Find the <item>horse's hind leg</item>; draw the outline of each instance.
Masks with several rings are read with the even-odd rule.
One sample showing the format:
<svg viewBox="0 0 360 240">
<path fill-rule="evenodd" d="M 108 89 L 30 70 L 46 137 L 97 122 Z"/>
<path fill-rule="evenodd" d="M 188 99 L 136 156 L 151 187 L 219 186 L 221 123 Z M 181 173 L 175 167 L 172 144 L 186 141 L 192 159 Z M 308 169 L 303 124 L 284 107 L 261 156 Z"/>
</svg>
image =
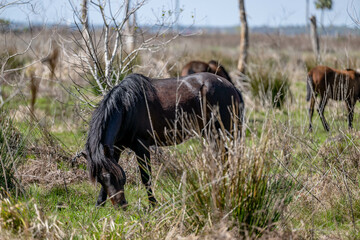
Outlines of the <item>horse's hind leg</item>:
<svg viewBox="0 0 360 240">
<path fill-rule="evenodd" d="M 150 179 L 151 171 L 150 156 L 149 147 L 148 145 L 144 145 L 143 142 L 139 141 L 140 142 L 137 142 L 133 148 L 133 149 L 136 154 L 139 167 L 140 170 L 142 183 L 145 185 L 148 196 L 148 197 L 150 204 L 154 206 L 157 202 L 153 194 L 153 192 L 151 188 L 151 177 Z"/>
<path fill-rule="evenodd" d="M 104 187 L 102 186 L 101 185 L 101 189 L 96 202 L 96 206 L 104 206 L 106 202 L 107 198 L 107 193 Z M 114 158 L 118 160 L 119 160 L 120 156 L 122 151 L 116 148 L 115 149 L 114 154 Z"/>
<path fill-rule="evenodd" d="M 355 101 L 349 100 L 350 101 L 346 101 L 346 105 L 348 110 L 348 125 L 349 129 L 352 129 L 352 124 L 354 111 Z"/>
<path fill-rule="evenodd" d="M 327 122 L 324 116 L 324 110 L 328 100 L 328 99 L 325 95 L 324 97 L 322 96 L 320 101 L 320 105 L 318 109 L 318 112 L 320 116 L 323 126 L 326 131 L 329 131 L 330 130 Z"/>
<path fill-rule="evenodd" d="M 315 100 L 315 96 L 312 96 L 310 100 L 311 102 L 310 101 L 309 114 L 309 132 L 312 132 L 312 119 L 314 110 Z"/>
</svg>

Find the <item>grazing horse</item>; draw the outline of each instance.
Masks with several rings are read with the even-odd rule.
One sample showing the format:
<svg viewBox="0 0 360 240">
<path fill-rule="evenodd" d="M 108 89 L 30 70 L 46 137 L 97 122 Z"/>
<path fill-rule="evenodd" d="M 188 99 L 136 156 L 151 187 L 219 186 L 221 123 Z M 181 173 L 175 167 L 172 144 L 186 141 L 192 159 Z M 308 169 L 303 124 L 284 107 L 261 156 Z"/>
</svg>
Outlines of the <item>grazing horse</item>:
<svg viewBox="0 0 360 240">
<path fill-rule="evenodd" d="M 89 174 L 92 181 L 97 181 L 103 186 L 97 201 L 97 205 L 103 204 L 108 195 L 115 207 L 120 206 L 125 208 L 127 204 L 124 192 L 124 185 L 126 181 L 125 173 L 118 163 L 121 152 L 124 148 L 129 148 L 135 152 L 140 170 L 142 183 L 145 185 L 150 203 L 155 205 L 156 201 L 151 188 L 150 174 L 151 172 L 149 147 L 156 144 L 164 146 L 172 144 L 167 141 L 169 130 L 174 129 L 175 123 L 178 131 L 174 132 L 177 143 L 182 141 L 186 138 L 177 133 L 188 133 L 187 129 L 182 129 L 183 125 L 175 120 L 180 116 L 185 115 L 197 120 L 197 126 L 189 125 L 194 129 L 204 129 L 212 118 L 217 130 L 222 129 L 231 133 L 237 129 L 241 130 L 243 116 L 244 104 L 240 91 L 223 78 L 210 73 L 200 73 L 180 78 L 158 79 L 152 79 L 139 74 L 132 74 L 126 77 L 120 84 L 116 86 L 107 94 L 93 113 L 85 149 L 85 153 L 88 163 Z M 219 117 L 214 117 L 213 111 L 216 107 Z M 232 112 L 236 112 L 235 121 Z"/>
<path fill-rule="evenodd" d="M 194 73 L 205 72 L 209 72 L 217 75 L 223 77 L 232 83 L 233 83 L 229 75 L 223 66 L 216 61 L 212 60 L 207 63 L 200 61 L 192 61 L 186 64 L 183 68 L 181 72 L 181 76 L 186 76 Z"/>
<path fill-rule="evenodd" d="M 335 69 L 325 66 L 318 66 L 309 71 L 307 78 L 307 101 L 311 100 L 309 111 L 309 131 L 312 131 L 312 119 L 316 97 L 320 93 L 320 100 L 318 110 L 323 126 L 326 131 L 329 131 L 329 126 L 324 117 L 324 110 L 327 103 L 328 99 L 339 100 L 345 101 L 348 112 L 348 127 L 352 129 L 352 124 L 355 104 L 360 97 L 360 74 L 352 69 L 340 70 Z"/>
</svg>

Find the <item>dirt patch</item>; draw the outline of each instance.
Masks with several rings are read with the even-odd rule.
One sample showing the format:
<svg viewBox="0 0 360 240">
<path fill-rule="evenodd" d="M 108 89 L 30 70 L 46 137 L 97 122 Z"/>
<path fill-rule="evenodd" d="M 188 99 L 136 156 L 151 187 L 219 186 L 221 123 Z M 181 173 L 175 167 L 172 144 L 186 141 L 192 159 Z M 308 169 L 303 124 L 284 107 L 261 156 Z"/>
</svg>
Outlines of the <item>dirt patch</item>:
<svg viewBox="0 0 360 240">
<path fill-rule="evenodd" d="M 69 170 L 61 169 L 61 164 L 51 161 L 47 161 L 32 159 L 30 159 L 18 169 L 18 176 L 21 180 L 22 184 L 26 185 L 36 183 L 50 188 L 55 185 L 64 184 L 64 183 L 69 184 L 82 181 L 89 179 L 88 178 L 86 170 L 77 168 L 70 168 Z"/>
</svg>

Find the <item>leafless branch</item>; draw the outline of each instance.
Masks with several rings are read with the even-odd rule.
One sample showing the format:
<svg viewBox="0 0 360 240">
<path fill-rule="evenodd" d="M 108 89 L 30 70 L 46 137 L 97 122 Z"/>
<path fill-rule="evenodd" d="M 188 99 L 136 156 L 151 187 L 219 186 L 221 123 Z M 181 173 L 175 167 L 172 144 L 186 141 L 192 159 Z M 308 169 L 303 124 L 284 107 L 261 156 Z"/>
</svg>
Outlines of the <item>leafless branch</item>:
<svg viewBox="0 0 360 240">
<path fill-rule="evenodd" d="M 135 59 L 139 56 L 140 52 L 145 51 L 155 52 L 162 49 L 166 45 L 182 34 L 178 33 L 174 34 L 170 30 L 173 22 L 168 23 L 166 17 L 159 18 L 156 32 L 147 33 L 136 26 L 135 18 L 132 22 L 131 32 L 129 29 L 130 19 L 135 17 L 136 12 L 145 4 L 146 0 L 140 0 L 135 3 L 131 4 L 130 0 L 124 0 L 116 6 L 112 6 L 110 0 L 82 0 L 82 9 L 80 12 L 72 0 L 69 0 L 73 10 L 75 23 L 81 38 L 75 38 L 75 43 L 80 50 L 80 52 L 73 51 L 74 56 L 79 60 L 81 74 L 84 80 L 99 91 L 101 95 L 105 95 L 107 92 L 121 81 L 123 76 L 132 70 Z M 91 28 L 88 23 L 88 7 L 94 7 L 101 16 L 102 22 L 102 29 Z M 94 105 L 80 85 L 76 89 L 78 95 L 78 99 L 91 105 Z M 130 40 L 133 44 L 134 48 L 126 48 L 128 37 L 135 34 L 139 37 L 139 41 L 136 41 L 136 48 L 134 38 Z M 174 35 L 164 40 L 159 38 L 170 33 Z M 90 79 L 87 77 L 91 75 Z"/>
<path fill-rule="evenodd" d="M 0 10 L 4 10 L 3 9 L 8 7 L 11 6 L 16 5 L 20 5 L 29 4 L 30 2 L 31 1 L 20 0 L 6 1 L 8 0 L 3 0 L 1 1 L 0 2 Z"/>
</svg>

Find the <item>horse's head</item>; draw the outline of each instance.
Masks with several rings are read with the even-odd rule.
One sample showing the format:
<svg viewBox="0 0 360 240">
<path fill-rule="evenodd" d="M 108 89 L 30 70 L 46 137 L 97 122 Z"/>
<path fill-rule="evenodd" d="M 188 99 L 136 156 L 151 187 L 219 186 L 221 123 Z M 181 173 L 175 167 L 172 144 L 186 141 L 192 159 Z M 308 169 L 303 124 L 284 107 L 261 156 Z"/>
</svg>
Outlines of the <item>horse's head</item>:
<svg viewBox="0 0 360 240">
<path fill-rule="evenodd" d="M 126 180 L 125 172 L 117 162 L 114 157 L 113 150 L 106 145 L 104 147 L 104 155 L 107 160 L 108 165 L 103 167 L 101 172 L 98 177 L 98 180 L 102 185 L 105 189 L 112 203 L 115 207 L 119 206 L 125 209 L 127 205 L 127 202 L 125 198 L 124 187 Z"/>
</svg>

